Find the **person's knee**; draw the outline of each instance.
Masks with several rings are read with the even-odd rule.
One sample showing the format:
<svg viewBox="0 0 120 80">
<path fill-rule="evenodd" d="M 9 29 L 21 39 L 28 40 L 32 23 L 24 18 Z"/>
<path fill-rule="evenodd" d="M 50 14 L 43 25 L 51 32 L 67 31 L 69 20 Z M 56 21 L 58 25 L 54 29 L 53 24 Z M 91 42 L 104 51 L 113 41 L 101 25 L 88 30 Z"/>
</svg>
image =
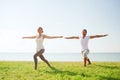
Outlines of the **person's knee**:
<svg viewBox="0 0 120 80">
<path fill-rule="evenodd" d="M 42 58 L 42 55 L 39 55 L 40 58 Z"/>
<path fill-rule="evenodd" d="M 87 59 L 89 58 L 85 56 L 84 59 L 88 60 Z"/>
<path fill-rule="evenodd" d="M 37 57 L 37 55 L 34 55 L 33 58 L 36 59 Z"/>
<path fill-rule="evenodd" d="M 88 55 L 84 54 L 83 57 L 86 58 L 87 56 Z"/>
</svg>

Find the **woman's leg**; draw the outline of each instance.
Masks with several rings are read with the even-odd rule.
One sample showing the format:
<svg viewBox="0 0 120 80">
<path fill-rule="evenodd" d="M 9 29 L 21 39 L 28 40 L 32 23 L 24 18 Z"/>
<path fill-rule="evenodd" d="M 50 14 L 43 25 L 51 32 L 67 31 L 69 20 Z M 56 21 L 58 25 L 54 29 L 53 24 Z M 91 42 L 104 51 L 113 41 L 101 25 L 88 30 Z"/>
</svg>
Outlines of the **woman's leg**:
<svg viewBox="0 0 120 80">
<path fill-rule="evenodd" d="M 47 60 L 46 60 L 42 54 L 38 56 L 42 59 L 40 60 L 44 61 L 50 68 L 51 66 Z"/>
<path fill-rule="evenodd" d="M 38 63 L 37 56 L 41 55 L 44 51 L 44 49 L 42 49 L 36 53 L 33 57 L 34 58 L 35 70 L 37 70 L 37 65 Z"/>
</svg>

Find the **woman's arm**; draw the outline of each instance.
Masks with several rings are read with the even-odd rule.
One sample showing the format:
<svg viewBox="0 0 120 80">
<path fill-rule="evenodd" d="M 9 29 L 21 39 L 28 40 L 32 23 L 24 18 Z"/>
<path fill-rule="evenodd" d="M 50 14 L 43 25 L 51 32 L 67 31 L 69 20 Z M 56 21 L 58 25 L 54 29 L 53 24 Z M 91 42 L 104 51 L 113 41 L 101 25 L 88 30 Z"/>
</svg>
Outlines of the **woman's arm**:
<svg viewBox="0 0 120 80">
<path fill-rule="evenodd" d="M 43 38 L 50 39 L 59 38 L 63 38 L 63 36 L 50 36 L 44 35 Z"/>
<path fill-rule="evenodd" d="M 79 37 L 77 36 L 73 36 L 69 37 L 65 37 L 65 39 L 79 39 Z"/>
<path fill-rule="evenodd" d="M 103 37 L 108 36 L 108 34 L 104 34 L 106 35 L 98 35 L 90 36 L 90 39 Z"/>
<path fill-rule="evenodd" d="M 24 39 L 33 39 L 37 37 L 35 36 L 30 36 L 26 37 L 21 37 Z"/>
</svg>

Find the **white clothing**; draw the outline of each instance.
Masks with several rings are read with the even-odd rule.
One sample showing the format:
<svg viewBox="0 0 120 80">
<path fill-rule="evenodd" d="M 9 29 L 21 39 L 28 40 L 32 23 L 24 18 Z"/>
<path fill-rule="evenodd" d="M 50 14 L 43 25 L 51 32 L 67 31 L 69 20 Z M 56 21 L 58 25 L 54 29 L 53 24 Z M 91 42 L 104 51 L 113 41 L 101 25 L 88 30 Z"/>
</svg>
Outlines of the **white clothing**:
<svg viewBox="0 0 120 80">
<path fill-rule="evenodd" d="M 37 52 L 41 50 L 42 49 L 44 49 L 43 43 L 44 39 L 43 40 L 43 35 L 40 36 L 42 37 L 37 36 L 36 41 L 36 46 L 37 44 L 36 49 Z"/>
<path fill-rule="evenodd" d="M 86 49 L 81 52 L 84 58 L 87 57 L 85 58 L 89 58 L 87 56 L 89 52 L 89 51 L 90 50 Z"/>
<path fill-rule="evenodd" d="M 83 38 L 79 38 L 81 39 L 81 43 L 82 51 L 88 49 L 88 42 L 90 38 L 90 36 L 86 36 Z"/>
</svg>

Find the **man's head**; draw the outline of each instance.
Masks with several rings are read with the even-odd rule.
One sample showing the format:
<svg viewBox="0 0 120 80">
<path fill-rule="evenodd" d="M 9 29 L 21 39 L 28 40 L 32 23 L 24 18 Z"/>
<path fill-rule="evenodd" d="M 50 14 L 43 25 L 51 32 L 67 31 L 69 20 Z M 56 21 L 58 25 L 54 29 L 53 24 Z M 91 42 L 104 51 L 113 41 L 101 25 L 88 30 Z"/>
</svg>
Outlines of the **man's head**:
<svg viewBox="0 0 120 80">
<path fill-rule="evenodd" d="M 87 34 L 87 30 L 85 29 L 82 30 L 82 35 L 86 35 Z"/>
</svg>

